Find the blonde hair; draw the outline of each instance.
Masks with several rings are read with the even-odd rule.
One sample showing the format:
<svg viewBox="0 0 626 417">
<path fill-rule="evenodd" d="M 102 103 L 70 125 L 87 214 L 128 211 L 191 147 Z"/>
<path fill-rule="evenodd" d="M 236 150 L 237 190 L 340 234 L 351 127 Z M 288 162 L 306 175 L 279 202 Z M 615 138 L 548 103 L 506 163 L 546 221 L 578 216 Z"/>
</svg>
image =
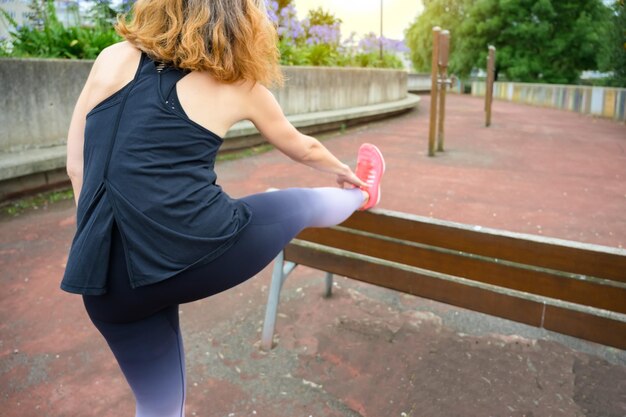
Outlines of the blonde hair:
<svg viewBox="0 0 626 417">
<path fill-rule="evenodd" d="M 155 60 L 193 71 L 207 71 L 220 81 L 227 83 L 232 83 L 243 80 L 259 82 L 267 86 L 283 84 L 283 76 L 280 69 L 276 29 L 270 21 L 265 10 L 264 0 L 138 0 L 132 7 L 130 20 L 125 14 L 118 18 L 116 29 L 120 35 L 146 53 Z"/>
</svg>

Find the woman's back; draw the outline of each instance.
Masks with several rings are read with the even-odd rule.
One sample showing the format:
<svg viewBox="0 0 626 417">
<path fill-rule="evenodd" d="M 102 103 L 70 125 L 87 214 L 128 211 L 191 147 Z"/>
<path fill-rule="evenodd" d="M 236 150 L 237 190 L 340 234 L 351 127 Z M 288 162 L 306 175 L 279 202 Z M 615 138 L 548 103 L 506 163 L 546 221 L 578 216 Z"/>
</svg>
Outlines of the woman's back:
<svg viewBox="0 0 626 417">
<path fill-rule="evenodd" d="M 140 53 L 132 78 L 128 81 L 125 69 L 132 62 L 133 56 L 125 51 L 121 44 L 104 53 L 105 59 L 98 62 L 100 67 L 119 55 L 118 65 L 111 62 L 109 82 L 99 81 L 100 71 L 94 73 L 94 88 L 89 96 L 90 103 L 104 97 L 87 113 L 84 134 L 84 175 L 77 213 L 78 228 L 67 265 L 62 287 L 69 291 L 96 294 L 104 292 L 106 284 L 106 270 L 91 270 L 91 259 L 105 259 L 109 256 L 111 232 L 115 224 L 127 243 L 124 247 L 132 286 L 144 285 L 165 280 L 192 265 L 212 260 L 229 247 L 249 221 L 250 212 L 243 202 L 231 200 L 216 183 L 217 178 L 214 168 L 217 153 L 223 141 L 219 135 L 190 119 L 180 105 L 177 90 L 178 82 L 193 74 L 152 60 L 146 53 Z M 236 89 L 225 86 L 235 98 Z M 168 253 L 173 246 L 178 249 L 176 255 Z"/>
<path fill-rule="evenodd" d="M 209 73 L 194 71 L 188 74 L 178 82 L 176 87 L 181 106 L 190 119 L 221 137 L 223 137 L 231 126 L 237 122 L 246 118 L 246 97 L 252 90 L 253 86 L 251 82 L 242 81 L 231 84 L 226 84 L 215 80 Z M 88 105 L 89 110 L 93 109 L 97 104 L 114 94 L 130 82 L 133 78 L 141 56 L 141 51 L 129 42 L 125 41 L 106 48 L 99 56 L 96 70 L 92 75 L 92 82 Z"/>
</svg>

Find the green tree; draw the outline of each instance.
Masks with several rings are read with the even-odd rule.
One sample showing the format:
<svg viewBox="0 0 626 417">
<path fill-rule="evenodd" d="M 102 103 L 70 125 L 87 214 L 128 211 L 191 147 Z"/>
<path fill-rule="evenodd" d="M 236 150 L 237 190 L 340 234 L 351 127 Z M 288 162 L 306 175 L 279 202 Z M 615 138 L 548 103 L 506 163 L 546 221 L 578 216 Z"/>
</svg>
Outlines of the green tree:
<svg viewBox="0 0 626 417">
<path fill-rule="evenodd" d="M 73 26 L 65 27 L 57 18 L 53 0 L 31 1 L 31 25 L 18 26 L 15 20 L 5 11 L 0 8 L 0 17 L 5 18 L 11 27 L 10 34 L 10 49 L 7 42 L 0 46 L 0 55 L 20 57 L 44 57 L 57 58 L 94 59 L 102 49 L 120 40 L 111 25 L 95 26 Z"/>
<path fill-rule="evenodd" d="M 609 85 L 617 87 L 626 87 L 626 7 L 623 0 L 613 2 L 611 17 L 612 24 L 607 27 L 607 33 L 605 47 L 601 50 L 598 58 L 600 70 L 612 73 L 611 77 L 608 81 Z"/>
<path fill-rule="evenodd" d="M 451 32 L 450 53 L 450 71 L 455 72 L 456 40 L 457 30 L 463 20 L 466 16 L 469 9 L 475 0 L 424 0 L 424 10 L 409 27 L 405 32 L 406 43 L 410 50 L 410 58 L 416 71 L 425 72 L 430 72 L 432 56 L 432 27 L 438 26 Z"/>
<path fill-rule="evenodd" d="M 598 0 L 429 0 L 425 2 L 425 10 L 406 31 L 407 44 L 411 50 L 411 59 L 417 71 L 429 71 L 432 51 L 432 26 L 438 26 L 451 31 L 450 60 L 450 71 L 461 76 L 468 76 L 474 69 L 486 67 L 487 46 L 494 45 L 497 49 L 497 75 L 513 81 L 557 83 L 576 83 L 582 70 L 597 69 L 602 61 L 599 51 L 606 51 L 602 43 L 606 41 L 609 28 L 615 28 L 619 23 L 611 24 L 610 9 Z M 623 46 L 623 32 L 624 24 L 621 20 L 620 42 Z M 619 66 L 619 57 L 610 59 Z M 620 13 L 614 13 L 616 22 Z"/>
<path fill-rule="evenodd" d="M 293 3 L 294 3 L 294 0 L 276 0 L 278 4 L 278 9 L 280 10 L 284 8 Z"/>
<path fill-rule="evenodd" d="M 341 24 L 342 20 L 338 18 L 333 14 L 329 11 L 325 11 L 321 6 L 315 9 L 310 9 L 307 15 L 307 18 L 309 22 L 309 26 L 319 25 L 320 26 L 331 26 L 335 24 Z"/>
<path fill-rule="evenodd" d="M 599 0 L 477 0 L 472 7 L 459 28 L 455 62 L 457 71 L 462 75 L 467 75 L 475 68 L 484 68 L 488 45 L 494 45 L 497 49 L 497 63 L 496 72 L 511 81 L 557 83 L 569 84 L 578 82 L 581 71 L 598 68 L 598 51 L 602 49 L 603 38 L 610 16 L 607 7 Z"/>
<path fill-rule="evenodd" d="M 29 0 L 29 11 L 27 15 L 29 24 L 31 26 L 38 29 L 43 29 L 45 23 L 48 19 L 48 15 L 50 7 L 50 0 Z"/>
<path fill-rule="evenodd" d="M 119 12 L 113 8 L 111 0 L 93 0 L 90 8 L 88 14 L 91 20 L 95 26 L 99 27 L 103 27 L 110 26 L 114 23 L 117 16 Z M 125 3 L 122 3 L 122 7 L 124 7 Z"/>
</svg>

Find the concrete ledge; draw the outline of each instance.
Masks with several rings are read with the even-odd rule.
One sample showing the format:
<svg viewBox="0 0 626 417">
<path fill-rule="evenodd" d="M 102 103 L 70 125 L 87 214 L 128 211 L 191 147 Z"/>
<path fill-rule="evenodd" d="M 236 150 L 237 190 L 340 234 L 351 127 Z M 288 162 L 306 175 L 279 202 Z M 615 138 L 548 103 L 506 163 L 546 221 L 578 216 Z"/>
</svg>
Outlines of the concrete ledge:
<svg viewBox="0 0 626 417">
<path fill-rule="evenodd" d="M 66 155 L 66 145 L 61 145 L 0 154 L 0 202 L 28 193 L 57 187 L 68 183 L 69 179 L 65 173 Z M 404 100 L 345 109 L 287 116 L 291 123 L 304 133 L 311 134 L 337 129 L 387 117 L 410 110 L 418 106 L 421 97 L 414 95 L 408 95 Z M 265 141 L 251 122 L 245 121 L 236 124 L 226 135 L 221 152 L 235 151 L 263 143 Z"/>
<path fill-rule="evenodd" d="M 64 168 L 66 164 L 66 145 L 59 145 L 45 148 L 39 148 L 17 152 L 4 153 L 0 154 L 0 183 L 8 179 L 29 175 L 35 173 L 44 172 L 60 168 Z"/>
<path fill-rule="evenodd" d="M 21 196 L 25 194 L 51 189 L 69 183 L 69 179 L 66 173 L 66 145 L 56 146 L 25 151 L 0 154 L 0 202 Z"/>
<path fill-rule="evenodd" d="M 338 110 L 316 112 L 296 115 L 287 116 L 288 120 L 303 133 L 312 134 L 338 129 L 344 126 L 350 126 L 392 116 L 416 108 L 421 100 L 419 96 L 409 94 L 406 98 L 397 101 Z M 226 135 L 222 151 L 234 151 L 263 143 L 265 140 L 251 122 L 244 121 L 236 124 Z"/>
</svg>

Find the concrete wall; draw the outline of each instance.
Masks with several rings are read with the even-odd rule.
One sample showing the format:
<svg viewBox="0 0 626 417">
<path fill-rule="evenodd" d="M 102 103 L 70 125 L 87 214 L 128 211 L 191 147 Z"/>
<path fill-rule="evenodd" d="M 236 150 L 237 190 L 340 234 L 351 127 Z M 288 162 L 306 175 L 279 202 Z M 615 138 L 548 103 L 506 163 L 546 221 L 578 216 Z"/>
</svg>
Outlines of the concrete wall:
<svg viewBox="0 0 626 417">
<path fill-rule="evenodd" d="M 2 94 L 0 105 L 0 152 L 12 152 L 41 147 L 58 145 L 64 143 L 74 105 L 91 67 L 92 61 L 26 59 L 0 59 L 0 83 Z M 373 69 L 359 69 L 304 67 L 284 67 L 287 80 L 285 87 L 274 92 L 287 115 L 352 108 L 401 100 L 407 97 L 407 74 L 402 71 Z"/>
<path fill-rule="evenodd" d="M 611 88 L 570 85 L 539 84 L 502 82 L 496 82 L 494 86 L 494 98 L 539 106 L 555 108 L 603 117 L 626 122 L 626 88 Z M 472 85 L 472 95 L 484 96 L 486 84 L 480 81 L 474 81 Z"/>
<path fill-rule="evenodd" d="M 431 89 L 431 73 L 408 73 L 408 91 L 412 93 L 429 93 Z M 464 93 L 464 89 L 465 85 L 459 78 L 455 77 L 451 77 L 450 80 L 452 83 L 447 87 L 447 91 L 449 92 L 461 94 Z"/>
<path fill-rule="evenodd" d="M 59 145 L 65 143 L 67 131 L 74 105 L 91 68 L 92 61 L 25 59 L 0 59 L 0 88 L 2 92 L 0 100 L 0 151 L 11 152 L 40 147 Z"/>
<path fill-rule="evenodd" d="M 282 67 L 286 80 L 285 86 L 281 89 L 274 92 L 285 113 L 289 115 L 350 108 L 397 101 L 407 97 L 407 73 L 403 71 L 379 69 L 311 67 Z"/>
<path fill-rule="evenodd" d="M 63 185 L 69 181 L 65 173 L 66 136 L 73 108 L 94 61 L 49 60 L 35 59 L 0 59 L 0 170 L 0 202 L 26 194 Z M 407 72 L 394 70 L 298 67 L 285 67 L 286 85 L 274 93 L 292 124 L 304 133 L 313 134 L 395 115 L 415 108 L 419 102 L 419 97 L 407 93 Z M 221 152 L 233 151 L 263 143 L 264 139 L 249 121 L 243 121 L 235 125 L 227 134 Z"/>
<path fill-rule="evenodd" d="M 431 88 L 431 73 L 409 73 L 408 76 L 408 90 L 414 92 L 429 92 Z"/>
</svg>

